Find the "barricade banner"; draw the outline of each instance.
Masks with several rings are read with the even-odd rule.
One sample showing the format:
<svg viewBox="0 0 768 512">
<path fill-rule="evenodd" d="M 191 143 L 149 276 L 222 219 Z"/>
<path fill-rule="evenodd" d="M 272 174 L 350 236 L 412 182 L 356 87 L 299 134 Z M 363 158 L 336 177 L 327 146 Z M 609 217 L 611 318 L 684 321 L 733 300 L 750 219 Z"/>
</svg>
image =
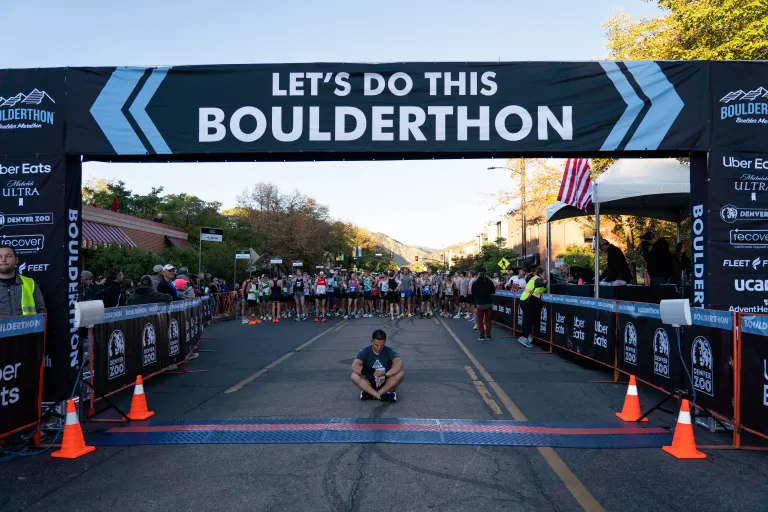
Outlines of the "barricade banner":
<svg viewBox="0 0 768 512">
<path fill-rule="evenodd" d="M 205 324 L 210 324 L 213 318 L 211 304 L 213 299 L 209 296 L 200 296 L 201 306 L 201 310 L 202 322 Z"/>
<path fill-rule="evenodd" d="M 621 371 L 634 375 L 641 380 L 673 393 L 684 381 L 680 379 L 683 373 L 680 361 L 680 350 L 675 329 L 661 322 L 659 305 L 626 302 L 618 302 L 618 367 Z"/>
<path fill-rule="evenodd" d="M 92 381 L 99 394 L 107 394 L 134 383 L 137 375 L 145 376 L 182 361 L 193 347 L 199 342 L 200 330 L 199 325 L 201 302 L 198 298 L 165 304 L 152 304 L 105 309 L 105 323 L 94 326 L 94 355 Z"/>
<path fill-rule="evenodd" d="M 541 339 L 548 342 L 550 341 L 550 318 L 551 306 L 547 300 L 547 295 L 543 295 L 539 314 L 539 318 L 534 327 L 534 337 Z"/>
<path fill-rule="evenodd" d="M 514 293 L 515 297 L 514 305 L 516 313 L 514 319 L 514 330 L 516 334 L 522 334 L 524 323 L 524 312 L 522 306 L 521 293 Z"/>
<path fill-rule="evenodd" d="M 505 327 L 512 329 L 513 327 L 513 315 L 515 299 L 513 292 L 503 291 L 497 291 L 493 297 L 492 320 L 493 321 Z"/>
<path fill-rule="evenodd" d="M 44 337 L 45 319 L 43 314 L 17 317 L 0 318 L 0 438 L 17 430 L 34 425 L 38 421 L 40 412 L 41 375 L 44 352 Z"/>
<path fill-rule="evenodd" d="M 734 394 L 734 373 L 732 364 L 733 354 L 733 321 L 731 312 L 707 310 L 694 308 L 691 312 L 693 326 L 685 327 L 682 341 L 683 349 L 683 360 L 691 375 L 695 392 L 695 403 L 729 418 L 733 418 L 734 408 L 733 402 Z M 685 387 L 690 388 L 692 384 L 688 383 Z"/>
<path fill-rule="evenodd" d="M 742 315 L 741 320 L 741 396 L 740 400 L 741 424 L 745 427 L 763 434 L 768 435 L 768 316 L 750 315 Z"/>
<path fill-rule="evenodd" d="M 549 295 L 546 300 L 551 306 L 551 314 L 553 314 L 553 344 L 613 367 L 615 362 L 615 317 L 616 305 L 613 301 L 598 299 L 553 295 Z"/>
</svg>

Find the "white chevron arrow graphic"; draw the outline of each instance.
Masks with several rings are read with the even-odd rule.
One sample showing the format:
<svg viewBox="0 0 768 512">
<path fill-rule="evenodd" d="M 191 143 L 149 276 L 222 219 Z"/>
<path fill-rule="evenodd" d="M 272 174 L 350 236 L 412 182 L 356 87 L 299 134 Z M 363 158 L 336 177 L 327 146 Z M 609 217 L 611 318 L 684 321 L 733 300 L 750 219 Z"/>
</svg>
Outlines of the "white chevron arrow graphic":
<svg viewBox="0 0 768 512">
<path fill-rule="evenodd" d="M 627 106 L 624 112 L 613 128 L 603 144 L 600 151 L 607 151 L 616 150 L 621 143 L 644 106 L 643 101 L 639 98 L 619 67 L 616 62 L 608 61 L 600 61 L 601 66 L 610 80 L 611 80 Z"/>
<path fill-rule="evenodd" d="M 122 155 L 146 155 L 148 151 L 122 111 L 135 88 L 145 73 L 147 68 L 135 67 L 120 67 L 115 70 L 92 106 L 90 112 L 117 154 Z M 171 67 L 154 68 L 128 110 L 143 134 L 157 154 L 171 154 L 172 152 L 145 110 Z"/>
<path fill-rule="evenodd" d="M 626 61 L 625 64 L 645 95 L 651 100 L 651 106 L 627 145 L 625 150 L 653 150 L 657 149 L 684 107 L 684 103 L 657 63 L 652 61 Z"/>
</svg>

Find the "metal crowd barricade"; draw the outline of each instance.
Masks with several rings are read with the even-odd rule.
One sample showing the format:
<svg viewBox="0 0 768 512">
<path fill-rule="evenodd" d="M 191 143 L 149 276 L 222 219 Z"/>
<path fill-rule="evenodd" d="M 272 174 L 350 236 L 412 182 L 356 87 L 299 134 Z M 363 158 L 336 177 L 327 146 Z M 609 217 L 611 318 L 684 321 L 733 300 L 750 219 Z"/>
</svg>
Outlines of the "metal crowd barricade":
<svg viewBox="0 0 768 512">
<path fill-rule="evenodd" d="M 557 295 L 544 295 L 533 331 L 534 338 L 548 349 L 545 353 L 561 351 L 592 361 L 612 370 L 614 375 L 612 382 L 617 382 L 620 374 L 635 376 L 638 381 L 676 398 L 679 389 L 687 389 L 691 400 L 695 392 L 695 408 L 701 413 L 708 414 L 725 427 L 732 429 L 732 447 L 742 447 L 740 433 L 747 432 L 768 440 L 768 316 L 735 313 L 695 308 L 691 310 L 693 325 L 684 328 L 678 340 L 678 330 L 662 323 L 658 305 Z M 520 303 L 520 293 L 500 291 L 494 297 L 492 320 L 517 335 L 522 333 L 524 312 Z"/>
</svg>

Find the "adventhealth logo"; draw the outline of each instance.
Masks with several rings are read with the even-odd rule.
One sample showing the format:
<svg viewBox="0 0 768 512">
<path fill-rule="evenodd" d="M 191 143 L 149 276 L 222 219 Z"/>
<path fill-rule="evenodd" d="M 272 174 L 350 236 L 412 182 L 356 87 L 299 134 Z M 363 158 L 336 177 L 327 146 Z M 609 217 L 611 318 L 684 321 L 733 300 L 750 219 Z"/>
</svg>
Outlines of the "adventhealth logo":
<svg viewBox="0 0 768 512">
<path fill-rule="evenodd" d="M 56 103 L 45 91 L 41 91 L 35 88 L 28 95 L 20 92 L 12 96 L 4 97 L 0 95 L 0 122 L 15 122 L 11 124 L 0 125 L 1 129 L 36 128 L 40 128 L 44 124 L 53 125 L 55 112 L 41 107 Z"/>
<path fill-rule="evenodd" d="M 763 124 L 768 123 L 768 119 L 764 117 L 752 118 L 743 118 L 739 116 L 757 115 L 768 116 L 768 101 L 757 102 L 755 100 L 768 98 L 768 89 L 759 86 L 757 89 L 746 92 L 742 90 L 732 91 L 728 93 L 720 99 L 720 103 L 727 104 L 721 107 L 721 120 L 737 117 L 736 123 L 759 123 Z"/>
</svg>

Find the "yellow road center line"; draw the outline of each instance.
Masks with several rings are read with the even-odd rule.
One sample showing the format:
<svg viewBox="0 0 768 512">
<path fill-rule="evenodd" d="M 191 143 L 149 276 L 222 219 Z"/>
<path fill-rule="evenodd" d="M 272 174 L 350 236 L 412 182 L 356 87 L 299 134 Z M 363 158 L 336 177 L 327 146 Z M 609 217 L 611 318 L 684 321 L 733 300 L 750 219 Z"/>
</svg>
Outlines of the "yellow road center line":
<svg viewBox="0 0 768 512">
<path fill-rule="evenodd" d="M 550 447 L 538 447 L 537 449 L 548 464 L 566 486 L 569 491 L 579 503 L 586 512 L 606 512 L 603 508 L 580 481 L 558 454 Z M 439 321 L 470 360 L 477 370 L 492 388 L 515 421 L 528 421 L 527 417 L 495 381 L 478 360 L 443 320 L 439 318 Z"/>
<path fill-rule="evenodd" d="M 340 330 L 347 322 L 345 319 L 338 327 L 334 328 L 328 329 L 316 335 L 306 342 L 272 362 L 262 368 L 250 376 L 227 389 L 224 393 L 229 394 L 235 392 L 259 378 L 278 365 L 308 346 L 329 332 Z"/>
<path fill-rule="evenodd" d="M 477 376 L 474 371 L 470 366 L 465 366 L 465 370 L 467 371 L 471 378 L 478 392 L 483 400 L 488 406 L 494 414 L 502 415 L 502 412 L 495 400 L 492 397 L 481 380 Z"/>
</svg>

